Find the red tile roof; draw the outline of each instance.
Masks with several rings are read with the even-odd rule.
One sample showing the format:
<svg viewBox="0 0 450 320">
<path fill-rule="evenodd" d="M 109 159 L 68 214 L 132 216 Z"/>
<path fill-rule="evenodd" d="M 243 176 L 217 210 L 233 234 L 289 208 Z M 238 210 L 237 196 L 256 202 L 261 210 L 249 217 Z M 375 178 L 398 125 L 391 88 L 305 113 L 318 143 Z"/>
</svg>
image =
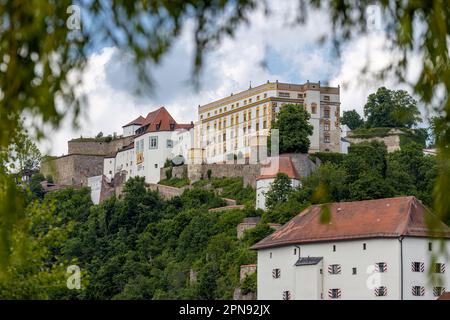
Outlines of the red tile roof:
<svg viewBox="0 0 450 320">
<path fill-rule="evenodd" d="M 184 129 L 188 130 L 194 127 L 194 124 L 192 123 L 188 124 L 176 124 L 176 127 L 174 128 L 179 129 Z"/>
<path fill-rule="evenodd" d="M 140 129 L 137 130 L 139 136 L 148 132 L 167 131 L 172 131 L 178 129 L 189 129 L 193 127 L 193 124 L 177 124 L 177 123 L 166 109 L 165 107 L 161 107 L 153 112 L 148 113 Z"/>
<path fill-rule="evenodd" d="M 135 119 L 127 124 L 121 127 L 125 127 L 133 125 L 142 125 L 146 119 L 141 116 L 139 116 L 139 117 Z"/>
<path fill-rule="evenodd" d="M 326 241 L 332 241 L 371 238 L 393 238 L 402 236 L 421 237 L 437 237 L 450 238 L 450 228 L 440 221 L 418 200 L 414 196 L 350 202 L 333 203 L 329 204 L 331 216 L 330 222 L 325 224 L 320 222 L 321 206 L 315 205 L 307 208 L 275 232 L 253 246 L 252 249 L 259 249 L 279 246 Z M 430 231 L 424 219 L 428 218 L 438 222 L 439 230 Z"/>
<path fill-rule="evenodd" d="M 261 163 L 261 169 L 260 174 L 256 179 L 271 179 L 276 178 L 278 173 L 285 173 L 289 178 L 294 179 L 300 179 L 300 176 L 294 166 L 289 156 L 279 156 L 277 157 L 269 157 L 265 163 Z"/>
</svg>

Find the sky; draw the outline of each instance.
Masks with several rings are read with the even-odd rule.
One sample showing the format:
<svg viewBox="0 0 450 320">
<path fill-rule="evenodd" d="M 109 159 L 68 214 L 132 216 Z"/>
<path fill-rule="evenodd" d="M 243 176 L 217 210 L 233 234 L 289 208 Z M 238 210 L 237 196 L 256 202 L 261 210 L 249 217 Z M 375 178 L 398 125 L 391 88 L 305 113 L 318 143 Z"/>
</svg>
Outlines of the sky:
<svg viewBox="0 0 450 320">
<path fill-rule="evenodd" d="M 88 103 L 79 122 L 81 127 L 75 130 L 71 125 L 70 117 L 66 118 L 58 130 L 47 129 L 47 138 L 39 143 L 42 153 L 59 156 L 67 153 L 67 141 L 73 138 L 94 136 L 101 131 L 105 135 L 122 132 L 122 126 L 140 115 L 145 116 L 149 112 L 164 105 L 178 123 L 187 123 L 197 120 L 197 106 L 249 88 L 250 83 L 255 86 L 265 83 L 267 80 L 294 83 L 304 83 L 308 80 L 313 82 L 318 81 L 334 86 L 341 85 L 341 111 L 356 109 L 362 115 L 367 96 L 383 85 L 391 89 L 405 89 L 411 92 L 408 87 L 400 86 L 391 80 L 379 81 L 365 81 L 360 71 L 367 63 L 371 70 L 378 70 L 394 58 L 396 54 L 384 48 L 385 38 L 382 32 L 377 29 L 346 44 L 338 57 L 329 43 L 319 43 L 319 39 L 326 34 L 330 34 L 331 28 L 327 12 L 318 10 L 310 13 L 306 24 L 292 27 L 293 15 L 297 8 L 297 1 L 285 0 L 282 8 L 274 7 L 270 16 L 266 16 L 260 9 L 251 14 L 248 25 L 243 25 L 238 28 L 233 38 L 228 38 L 206 55 L 199 81 L 200 86 L 196 89 L 192 84 L 192 61 L 193 43 L 188 24 L 175 44 L 163 59 L 161 64 L 151 69 L 151 73 L 154 80 L 154 88 L 139 95 L 135 91 L 139 84 L 132 63 L 128 57 L 115 47 L 103 47 L 93 51 L 89 57 L 87 66 L 83 72 L 83 83 L 79 90 L 87 99 Z M 409 70 L 409 79 L 415 79 L 420 70 Z"/>
</svg>

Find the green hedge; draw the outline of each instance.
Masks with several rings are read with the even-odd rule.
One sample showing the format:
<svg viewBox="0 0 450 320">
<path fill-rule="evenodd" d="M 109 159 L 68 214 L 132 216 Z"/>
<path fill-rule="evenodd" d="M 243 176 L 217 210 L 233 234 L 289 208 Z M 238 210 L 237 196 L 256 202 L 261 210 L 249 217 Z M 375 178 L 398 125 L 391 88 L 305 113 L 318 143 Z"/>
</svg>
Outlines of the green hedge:
<svg viewBox="0 0 450 320">
<path fill-rule="evenodd" d="M 310 159 L 315 162 L 318 157 L 322 163 L 329 162 L 335 164 L 340 164 L 344 159 L 346 155 L 341 153 L 323 152 L 318 152 L 310 156 Z"/>
</svg>

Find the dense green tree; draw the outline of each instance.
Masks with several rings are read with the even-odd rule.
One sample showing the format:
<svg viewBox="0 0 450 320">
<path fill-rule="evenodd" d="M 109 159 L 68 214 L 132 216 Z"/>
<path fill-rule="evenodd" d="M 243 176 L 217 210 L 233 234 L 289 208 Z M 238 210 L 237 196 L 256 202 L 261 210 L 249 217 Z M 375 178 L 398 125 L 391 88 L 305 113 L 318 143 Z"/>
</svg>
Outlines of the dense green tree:
<svg viewBox="0 0 450 320">
<path fill-rule="evenodd" d="M 411 128 L 416 125 L 422 120 L 417 106 L 417 102 L 404 90 L 390 90 L 384 87 L 380 87 L 377 92 L 369 95 L 367 102 L 364 107 L 364 114 L 367 119 L 366 126 L 371 127 L 386 127 Z"/>
<path fill-rule="evenodd" d="M 350 198 L 354 201 L 385 198 L 391 197 L 395 195 L 395 191 L 391 185 L 379 174 L 374 171 L 367 171 L 359 176 L 357 180 L 349 184 Z"/>
<path fill-rule="evenodd" d="M 194 1 L 149 3 L 141 1 L 116 1 L 112 4 L 99 0 L 83 3 L 83 12 L 93 24 L 78 24 L 76 13 L 68 17 L 67 10 L 73 3 L 67 0 L 46 3 L 6 1 L 0 5 L 3 20 L 7 22 L 0 31 L 1 46 L 0 53 L 2 64 L 0 117 L 0 155 L 11 144 L 24 115 L 34 114 L 46 124 L 58 126 L 65 114 L 80 114 L 80 96 L 75 95 L 75 88 L 79 84 L 80 78 L 73 79 L 67 75 L 82 75 L 87 56 L 98 44 L 111 43 L 128 54 L 142 66 L 160 62 L 180 35 L 186 24 L 193 25 L 194 57 L 193 62 L 195 75 L 199 72 L 205 51 L 210 50 L 227 35 L 232 35 L 238 26 L 247 20 L 249 14 L 256 9 L 259 2 L 252 0 L 200 2 Z M 345 43 L 370 31 L 366 13 L 369 6 L 376 4 L 380 6 L 380 21 L 384 22 L 387 49 L 393 52 L 400 52 L 386 66 L 373 76 L 390 77 L 405 84 L 411 65 L 417 62 L 409 57 L 419 49 L 421 56 L 420 73 L 413 85 L 414 92 L 428 108 L 446 115 L 440 132 L 443 138 L 439 144 L 438 167 L 435 208 L 441 216 L 450 216 L 450 200 L 447 195 L 450 185 L 450 169 L 446 164 L 450 158 L 449 138 L 450 126 L 449 72 L 448 45 L 450 8 L 445 1 L 387 1 L 363 2 L 356 6 L 350 1 L 333 0 L 327 8 L 333 31 L 328 34 L 338 50 Z M 8 205 L 0 206 L 0 218 L 6 221 L 16 221 L 23 209 L 23 199 L 12 200 L 22 195 L 9 180 L 5 173 L 5 158 L 0 156 L 0 204 L 9 201 Z M 295 22 L 301 24 L 308 20 L 308 11 L 323 8 L 325 1 L 304 1 L 299 8 Z M 6 249 L 8 240 L 5 235 L 10 234 L 14 224 L 4 222 L 0 231 L 0 262 L 8 260 Z M 150 79 L 146 68 L 135 68 L 141 71 L 144 79 Z M 56 107 L 56 100 L 65 102 L 60 108 Z M 35 129 L 44 128 L 37 120 Z M 46 12 L 46 15 L 36 15 L 36 12 Z M 58 59 L 51 59 L 57 53 Z"/>
<path fill-rule="evenodd" d="M 352 130 L 356 129 L 363 126 L 364 125 L 364 121 L 363 119 L 356 110 L 348 110 L 350 111 L 345 111 L 343 112 L 343 116 L 341 118 L 341 123 L 342 125 L 346 125 Z"/>
<path fill-rule="evenodd" d="M 280 110 L 275 120 L 272 125 L 272 129 L 279 129 L 279 152 L 281 153 L 296 152 L 307 153 L 310 145 L 310 137 L 313 132 L 313 128 L 309 121 L 310 115 L 301 104 L 285 104 Z"/>
<path fill-rule="evenodd" d="M 265 223 L 258 223 L 256 227 L 255 228 L 246 230 L 244 233 L 243 241 L 245 241 L 249 243 L 249 245 L 252 245 L 258 242 L 266 237 L 271 234 L 274 230 L 269 224 Z"/>
<path fill-rule="evenodd" d="M 360 175 L 369 171 L 373 171 L 385 178 L 386 168 L 387 164 L 386 163 L 387 150 L 386 145 L 382 142 L 372 141 L 370 142 L 365 142 L 351 145 L 348 150 L 348 155 L 342 164 L 346 169 L 347 173 L 352 180 L 356 180 Z"/>
<path fill-rule="evenodd" d="M 66 268 L 76 262 L 72 260 L 67 260 L 57 253 L 70 234 L 70 225 L 61 225 L 58 217 L 54 215 L 55 207 L 42 204 L 38 201 L 34 201 L 27 206 L 23 216 L 18 222 L 11 238 L 11 262 L 7 268 L 0 269 L 0 299 L 49 299 L 56 298 L 69 293 L 66 283 L 67 279 Z M 85 281 L 81 284 L 85 286 Z"/>
<path fill-rule="evenodd" d="M 266 207 L 270 209 L 274 207 L 278 204 L 285 202 L 288 198 L 293 189 L 291 179 L 284 173 L 278 173 L 276 177 L 272 183 L 271 183 L 269 191 L 265 195 L 265 201 Z"/>
</svg>

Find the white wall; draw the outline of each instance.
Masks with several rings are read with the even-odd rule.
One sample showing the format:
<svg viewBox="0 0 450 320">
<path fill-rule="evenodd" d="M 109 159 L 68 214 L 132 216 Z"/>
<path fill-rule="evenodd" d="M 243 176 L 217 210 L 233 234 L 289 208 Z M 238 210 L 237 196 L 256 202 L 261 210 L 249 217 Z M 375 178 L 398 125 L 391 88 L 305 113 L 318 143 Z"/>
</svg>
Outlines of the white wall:
<svg viewBox="0 0 450 320">
<path fill-rule="evenodd" d="M 320 119 L 322 111 L 320 105 L 320 91 L 314 90 L 306 90 L 306 97 L 304 102 L 307 107 L 307 111 L 311 113 L 311 104 L 316 102 L 317 106 L 317 114 L 311 114 L 310 122 L 313 127 L 313 134 L 310 138 L 310 152 L 320 151 Z"/>
<path fill-rule="evenodd" d="M 138 141 L 144 140 L 144 162 L 141 164 L 136 166 L 136 175 L 140 176 L 144 176 L 147 183 L 156 183 L 160 181 L 160 168 L 164 167 L 165 160 L 174 158 L 173 148 L 167 148 L 167 140 L 173 140 L 176 136 L 170 131 L 161 131 L 157 132 L 150 132 L 135 139 L 135 148 Z M 157 137 L 157 148 L 150 148 L 150 137 Z"/>
<path fill-rule="evenodd" d="M 115 169 L 115 158 L 104 158 L 103 175 L 105 175 L 110 181 L 113 177 L 114 179 Z"/>
<path fill-rule="evenodd" d="M 134 148 L 133 149 L 129 149 L 117 152 L 115 160 L 115 169 L 114 173 L 118 173 L 124 171 L 126 172 L 126 180 L 136 175 L 136 162 Z"/>
<path fill-rule="evenodd" d="M 273 179 L 258 179 L 256 182 L 256 208 L 263 209 L 261 210 L 266 210 L 266 204 L 265 206 L 266 201 L 265 197 L 266 193 L 270 190 L 271 186 L 275 179 L 271 178 Z M 300 184 L 299 180 L 295 179 L 290 179 L 292 187 L 295 188 L 299 186 Z"/>
<path fill-rule="evenodd" d="M 323 257 L 323 299 L 328 299 L 328 289 L 341 289 L 341 299 L 398 299 L 400 294 L 399 287 L 399 243 L 397 239 L 373 239 L 375 240 L 347 241 L 324 243 L 306 244 L 300 246 L 301 257 Z M 291 291 L 292 300 L 300 298 L 295 291 L 297 287 L 303 285 L 295 282 L 295 275 L 298 269 L 305 266 L 296 267 L 294 265 L 298 258 L 294 253 L 295 246 L 287 246 L 278 248 L 267 249 L 258 251 L 258 299 L 273 299 L 278 300 L 282 298 L 282 291 L 287 290 Z M 377 262 L 386 262 L 388 266 L 388 273 L 376 274 L 381 276 L 381 285 L 386 285 L 388 289 L 388 297 L 376 297 L 372 288 L 368 288 L 366 282 L 371 274 L 366 271 Z M 328 268 L 329 264 L 341 264 L 341 274 L 328 274 Z M 272 268 L 281 268 L 281 279 L 272 279 Z M 352 268 L 357 268 L 357 275 L 352 275 Z M 366 250 L 363 250 L 363 243 L 366 243 Z M 333 245 L 336 245 L 336 251 L 333 253 Z M 312 286 L 308 282 L 305 286 Z M 309 299 L 316 299 L 315 295 Z M 272 251 L 272 259 L 269 258 Z"/>
<path fill-rule="evenodd" d="M 295 272 L 295 290 L 296 296 L 294 297 L 298 300 L 317 300 L 321 299 L 321 295 L 323 291 L 323 286 L 322 275 L 320 270 L 323 270 L 323 260 L 315 265 L 305 265 L 296 267 Z"/>
<path fill-rule="evenodd" d="M 394 238 L 390 239 L 373 239 L 306 244 L 300 246 L 302 257 L 310 256 L 323 257 L 323 299 L 328 299 L 328 289 L 341 289 L 341 299 L 371 299 L 382 300 L 401 299 L 401 248 L 399 239 Z M 293 299 L 306 298 L 297 291 L 303 286 L 313 287 L 317 284 L 315 278 L 304 276 L 310 274 L 305 268 L 306 275 L 301 275 L 303 266 L 294 266 L 299 256 L 294 254 L 295 245 L 282 247 L 260 250 L 258 252 L 258 299 L 281 299 L 283 291 L 289 290 Z M 430 253 L 428 249 L 428 238 L 404 238 L 403 243 L 403 299 L 437 299 L 433 295 L 433 285 L 428 283 L 427 271 L 423 273 L 411 272 L 411 261 L 424 262 L 426 270 L 430 263 Z M 373 288 L 368 287 L 367 283 L 372 284 L 376 283 L 379 278 L 378 286 L 387 286 L 387 296 L 381 297 L 375 296 Z M 443 286 L 448 289 L 450 285 L 450 278 L 448 268 L 449 260 L 440 255 L 437 261 L 446 263 L 446 271 L 443 276 Z M 426 286 L 425 295 L 421 297 L 412 296 L 412 285 Z M 374 272 L 374 265 L 378 262 L 387 262 L 387 272 L 383 273 Z M 340 264 L 342 272 L 336 275 L 329 274 L 327 269 L 330 264 Z M 272 272 L 274 268 L 281 268 L 281 279 L 272 279 Z M 433 243 L 433 252 L 438 253 L 438 243 Z M 352 268 L 357 268 L 357 275 L 352 275 Z M 447 253 L 450 249 L 450 244 L 448 240 L 446 244 Z M 316 299 L 314 292 L 309 299 Z M 366 250 L 363 250 L 363 243 L 366 243 Z M 333 245 L 337 247 L 333 253 Z"/>
<path fill-rule="evenodd" d="M 131 125 L 129 126 L 123 127 L 123 136 L 125 137 L 129 136 L 133 136 L 134 135 L 136 130 L 140 128 L 140 126 L 138 125 Z"/>
<path fill-rule="evenodd" d="M 428 272 L 432 266 L 431 261 L 432 256 L 435 254 L 436 262 L 445 263 L 447 268 L 441 278 L 442 284 L 448 292 L 450 288 L 450 261 L 443 256 L 440 250 L 441 241 L 422 238 L 405 238 L 403 241 L 403 269 L 404 271 L 403 276 L 404 280 L 403 295 L 404 299 L 408 300 L 411 299 L 434 299 L 438 298 L 433 295 L 433 286 L 439 286 L 438 283 L 431 283 Z M 411 262 L 424 262 L 425 272 L 412 272 Z M 425 296 L 412 296 L 412 286 L 421 286 L 425 287 Z M 446 252 L 450 252 L 450 241 L 445 242 L 445 248 Z M 432 251 L 429 251 L 428 244 L 432 241 Z M 435 274 L 434 275 L 439 276 L 439 274 Z"/>
<path fill-rule="evenodd" d="M 99 204 L 100 200 L 101 187 L 102 183 L 102 175 L 98 176 L 88 177 L 88 187 L 90 187 L 91 191 L 91 199 L 94 204 Z"/>
</svg>

